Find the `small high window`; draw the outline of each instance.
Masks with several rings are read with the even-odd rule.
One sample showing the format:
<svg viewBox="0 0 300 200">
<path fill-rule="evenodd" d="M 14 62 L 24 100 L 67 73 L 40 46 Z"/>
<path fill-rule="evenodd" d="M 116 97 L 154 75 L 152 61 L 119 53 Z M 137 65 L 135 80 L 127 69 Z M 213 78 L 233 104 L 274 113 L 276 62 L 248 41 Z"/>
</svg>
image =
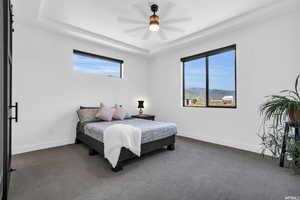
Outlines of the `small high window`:
<svg viewBox="0 0 300 200">
<path fill-rule="evenodd" d="M 123 61 L 121 60 L 116 59 L 97 55 L 80 51 L 76 50 L 73 51 L 74 61 L 74 71 L 85 74 L 93 74 L 101 76 L 112 77 L 122 78 L 122 65 Z"/>
<path fill-rule="evenodd" d="M 236 44 L 231 46 L 211 51 L 188 57 L 180 59 L 183 63 L 183 107 L 213 107 L 236 108 Z"/>
</svg>

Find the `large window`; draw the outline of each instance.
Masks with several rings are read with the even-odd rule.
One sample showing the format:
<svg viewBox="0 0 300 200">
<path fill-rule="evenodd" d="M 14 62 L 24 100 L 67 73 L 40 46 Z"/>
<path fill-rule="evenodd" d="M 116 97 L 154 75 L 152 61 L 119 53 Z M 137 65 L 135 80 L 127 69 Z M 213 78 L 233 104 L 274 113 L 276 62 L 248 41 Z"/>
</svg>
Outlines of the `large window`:
<svg viewBox="0 0 300 200">
<path fill-rule="evenodd" d="M 180 59 L 183 63 L 183 106 L 188 107 L 213 107 L 236 108 L 236 45 L 231 46 L 211 51 L 188 57 Z"/>
<path fill-rule="evenodd" d="M 93 74 L 101 76 L 113 77 L 122 78 L 122 65 L 123 61 L 118 59 L 110 58 L 89 53 L 84 52 L 76 50 L 73 51 L 74 61 L 74 71 L 85 74 Z"/>
</svg>

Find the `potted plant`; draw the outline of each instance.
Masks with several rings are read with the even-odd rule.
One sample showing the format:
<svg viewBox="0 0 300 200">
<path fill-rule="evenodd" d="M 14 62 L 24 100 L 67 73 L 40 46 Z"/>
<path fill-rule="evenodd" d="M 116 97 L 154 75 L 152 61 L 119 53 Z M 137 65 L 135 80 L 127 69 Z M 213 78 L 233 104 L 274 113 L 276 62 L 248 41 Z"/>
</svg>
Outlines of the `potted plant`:
<svg viewBox="0 0 300 200">
<path fill-rule="evenodd" d="M 285 122 L 289 121 L 296 125 L 300 125 L 300 96 L 298 86 L 300 75 L 298 75 L 295 82 L 294 90 L 285 90 L 281 91 L 279 95 L 274 95 L 268 96 L 266 102 L 261 105 L 260 110 L 259 108 L 262 118 L 263 126 L 261 135 L 263 151 L 261 152 L 264 154 L 266 150 L 269 150 L 275 158 L 279 158 L 281 151 L 282 144 L 283 140 L 286 140 L 287 146 L 287 155 L 291 160 L 295 161 L 300 160 L 300 152 L 299 154 L 300 141 L 296 141 L 295 137 L 291 134 L 284 138 L 284 129 L 283 127 Z"/>
</svg>

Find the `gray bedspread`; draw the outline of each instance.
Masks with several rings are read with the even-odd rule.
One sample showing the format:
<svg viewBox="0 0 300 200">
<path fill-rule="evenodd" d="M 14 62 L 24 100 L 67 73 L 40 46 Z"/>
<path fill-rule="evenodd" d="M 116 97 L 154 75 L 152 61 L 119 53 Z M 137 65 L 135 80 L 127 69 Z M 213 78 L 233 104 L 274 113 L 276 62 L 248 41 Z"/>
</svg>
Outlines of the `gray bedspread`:
<svg viewBox="0 0 300 200">
<path fill-rule="evenodd" d="M 131 125 L 142 129 L 142 144 L 146 143 L 171 136 L 177 134 L 177 131 L 176 124 L 157 121 L 153 121 L 134 118 L 131 119 L 128 119 L 120 121 L 102 122 L 93 122 L 85 124 L 83 128 L 84 129 L 84 133 L 102 142 L 103 142 L 103 135 L 105 128 L 106 128 L 114 124 L 124 124 Z"/>
</svg>

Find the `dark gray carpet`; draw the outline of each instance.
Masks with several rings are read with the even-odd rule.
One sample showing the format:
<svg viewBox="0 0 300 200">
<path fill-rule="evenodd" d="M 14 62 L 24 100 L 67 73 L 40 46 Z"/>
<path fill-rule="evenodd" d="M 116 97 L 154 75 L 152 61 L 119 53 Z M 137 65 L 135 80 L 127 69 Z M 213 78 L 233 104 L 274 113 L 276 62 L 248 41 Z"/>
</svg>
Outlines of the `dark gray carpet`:
<svg viewBox="0 0 300 200">
<path fill-rule="evenodd" d="M 10 193 L 10 200 L 132 200 L 193 200 L 197 199 L 212 200 L 249 200 L 263 200 L 274 199 L 283 200 L 288 196 L 300 196 L 300 176 L 293 175 L 292 170 L 280 168 L 270 159 L 266 160 L 255 154 L 188 139 L 178 138 L 175 151 L 166 151 L 154 153 L 135 161 L 131 161 L 120 173 L 113 173 L 104 159 L 97 156 L 90 157 L 86 147 L 82 145 L 72 145 L 22 154 L 13 157 L 13 166 L 18 170 L 12 174 Z"/>
</svg>

